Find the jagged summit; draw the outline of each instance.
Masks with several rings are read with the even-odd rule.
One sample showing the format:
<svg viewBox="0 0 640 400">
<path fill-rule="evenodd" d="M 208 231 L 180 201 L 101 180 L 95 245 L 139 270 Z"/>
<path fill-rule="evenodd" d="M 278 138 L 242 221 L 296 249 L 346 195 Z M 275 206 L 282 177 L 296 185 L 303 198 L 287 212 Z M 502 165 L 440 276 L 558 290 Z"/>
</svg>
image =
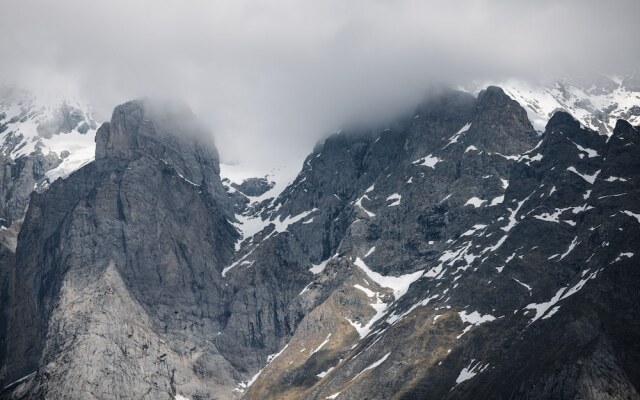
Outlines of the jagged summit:
<svg viewBox="0 0 640 400">
<path fill-rule="evenodd" d="M 613 136 L 617 138 L 622 140 L 626 139 L 634 141 L 638 140 L 637 133 L 638 135 L 638 127 L 635 127 L 625 120 L 617 120 L 613 133 Z"/>
<path fill-rule="evenodd" d="M 204 185 L 215 194 L 223 192 L 219 177 L 220 170 L 218 153 L 215 147 L 212 133 L 206 130 L 187 106 L 177 102 L 143 99 L 128 102 L 118 106 L 114 110 L 111 121 L 102 125 L 96 134 L 96 159 L 111 158 L 133 160 L 142 157 L 153 157 L 170 165 L 187 180 L 198 185 Z"/>
<path fill-rule="evenodd" d="M 569 135 L 573 135 L 578 132 L 583 128 L 578 120 L 577 120 L 570 114 L 568 112 L 559 110 L 554 113 L 547 124 L 545 131 L 550 132 L 561 131 Z"/>
<path fill-rule="evenodd" d="M 213 141 L 213 135 L 200 124 L 191 110 L 185 104 L 173 101 L 159 101 L 146 98 L 130 101 L 118 106 L 114 109 L 110 123 L 103 124 L 96 139 L 96 158 L 102 158 L 109 157 L 131 159 L 139 156 L 143 153 L 151 153 L 156 156 L 162 156 L 162 146 L 165 141 L 172 141 L 177 144 L 199 143 L 197 145 L 208 145 L 211 152 L 218 156 Z"/>
<path fill-rule="evenodd" d="M 475 119 L 471 126 L 470 134 L 473 138 L 474 129 L 477 133 L 474 139 L 489 151 L 509 155 L 519 154 L 529 149 L 535 143 L 537 135 L 527 117 L 525 110 L 514 100 L 507 96 L 500 87 L 490 86 L 478 94 Z"/>
<path fill-rule="evenodd" d="M 525 108 L 532 123 L 539 132 L 543 131 L 550 117 L 559 109 L 570 113 L 583 125 L 603 135 L 611 135 L 617 120 L 622 119 L 628 120 L 632 125 L 640 124 L 640 87 L 637 73 L 633 72 L 620 75 L 612 75 L 592 74 L 587 77 L 555 80 L 544 82 L 536 82 L 520 79 L 512 79 L 490 82 L 482 82 L 467 88 L 470 92 L 475 93 L 485 88 L 488 84 L 499 86 L 512 98 Z"/>
</svg>

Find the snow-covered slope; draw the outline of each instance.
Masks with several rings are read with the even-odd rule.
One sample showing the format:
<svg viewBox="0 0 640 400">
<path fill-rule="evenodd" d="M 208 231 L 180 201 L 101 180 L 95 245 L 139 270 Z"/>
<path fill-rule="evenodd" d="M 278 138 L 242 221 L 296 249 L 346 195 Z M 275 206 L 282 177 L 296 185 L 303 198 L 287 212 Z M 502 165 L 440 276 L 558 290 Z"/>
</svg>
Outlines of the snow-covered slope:
<svg viewBox="0 0 640 400">
<path fill-rule="evenodd" d="M 44 191 L 52 181 L 67 176 L 95 158 L 95 135 L 98 125 L 93 119 L 90 107 L 79 101 L 59 98 L 44 100 L 26 91 L 8 87 L 0 87 L 0 175 L 0 225 L 6 227 L 22 218 L 27 207 L 31 191 Z"/>
<path fill-rule="evenodd" d="M 591 78 L 584 83 L 578 79 L 565 79 L 548 82 L 536 82 L 519 79 L 511 79 L 503 81 L 484 82 L 479 85 L 465 88 L 468 91 L 476 93 L 482 88 L 492 85 L 500 86 L 512 98 L 520 103 L 527 111 L 529 118 L 537 131 L 541 131 L 555 111 L 563 110 L 569 113 L 586 127 L 594 130 L 604 135 L 610 135 L 618 119 L 624 119 L 636 126 L 640 124 L 640 84 L 635 74 L 628 74 L 623 76 L 615 75 L 600 76 L 595 79 Z"/>
<path fill-rule="evenodd" d="M 5 156 L 15 160 L 21 157 L 40 152 L 44 156 L 54 153 L 63 160 L 54 170 L 47 171 L 47 177 L 52 181 L 59 177 L 64 177 L 93 159 L 95 151 L 95 134 L 98 125 L 93 119 L 90 107 L 78 100 L 62 99 L 51 101 L 44 101 L 25 91 L 9 88 L 1 88 L 0 93 L 0 151 Z"/>
</svg>

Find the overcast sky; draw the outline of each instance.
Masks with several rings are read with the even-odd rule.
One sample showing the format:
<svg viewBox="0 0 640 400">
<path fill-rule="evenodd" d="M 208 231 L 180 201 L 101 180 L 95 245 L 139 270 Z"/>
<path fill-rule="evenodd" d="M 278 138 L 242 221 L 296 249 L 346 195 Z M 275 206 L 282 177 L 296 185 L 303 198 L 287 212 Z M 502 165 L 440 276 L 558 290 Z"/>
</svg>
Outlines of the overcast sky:
<svg viewBox="0 0 640 400">
<path fill-rule="evenodd" d="M 384 115 L 414 105 L 431 83 L 447 83 L 512 76 L 542 78 L 572 74 L 588 68 L 610 72 L 639 66 L 640 0 L 602 1 L 533 1 L 493 0 L 447 1 L 252 0 L 126 0 L 93 1 L 81 0 L 4 0 L 0 1 L 0 79 L 40 92 L 84 97 L 92 104 L 99 120 L 108 119 L 115 104 L 146 95 L 181 98 L 213 129 L 223 160 L 265 166 L 294 154 L 308 153 L 317 139 L 337 129 L 346 120 Z"/>
</svg>

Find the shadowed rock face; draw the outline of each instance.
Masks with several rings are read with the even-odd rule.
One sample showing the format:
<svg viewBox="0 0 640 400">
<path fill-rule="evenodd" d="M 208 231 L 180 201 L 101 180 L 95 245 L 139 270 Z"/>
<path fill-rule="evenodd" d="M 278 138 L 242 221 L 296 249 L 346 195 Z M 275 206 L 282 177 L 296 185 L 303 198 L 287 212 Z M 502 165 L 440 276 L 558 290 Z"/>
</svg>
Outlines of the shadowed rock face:
<svg viewBox="0 0 640 400">
<path fill-rule="evenodd" d="M 530 149 L 534 143 L 535 132 L 527 117 L 526 111 L 514 100 L 509 97 L 499 87 L 491 86 L 479 93 L 475 118 L 471 123 L 475 130 L 470 133 L 470 141 L 480 143 L 488 152 L 510 155 L 520 154 Z"/>
<path fill-rule="evenodd" d="M 535 136 L 521 109 L 503 98 L 497 88 L 490 88 L 475 101 L 451 93 L 421 105 L 412 120 L 369 135 L 338 135 L 328 139 L 309 156 L 300 175 L 278 200 L 280 215 L 294 215 L 302 210 L 299 205 L 318 208 L 311 223 L 288 228 L 293 232 L 322 230 L 317 226 L 346 226 L 332 257 L 299 298 L 305 315 L 285 349 L 266 367 L 244 396 L 249 399 L 400 398 L 589 398 L 639 398 L 638 356 L 640 331 L 638 301 L 640 238 L 638 130 L 621 120 L 610 139 L 585 129 L 567 113 L 556 113 L 541 138 Z M 400 299 L 394 289 L 394 277 L 413 282 Z"/>
<path fill-rule="evenodd" d="M 234 398 L 260 399 L 465 398 L 638 398 L 640 343 L 639 289 L 640 193 L 639 131 L 622 120 L 608 139 L 584 128 L 566 113 L 556 113 L 541 136 L 534 132 L 523 109 L 496 87 L 488 88 L 477 97 L 446 90 L 424 100 L 410 116 L 393 121 L 387 129 L 350 131 L 329 137 L 308 156 L 298 177 L 277 198 L 251 203 L 248 197 L 264 193 L 266 180 L 224 188 L 219 179 L 218 155 L 189 111 L 179 106 L 136 101 L 116 107 L 111 122 L 99 128 L 95 161 L 33 197 L 19 237 L 15 261 L 7 252 L 10 268 L 0 268 L 6 279 L 7 334 L 2 374 L 5 384 L 37 371 L 34 375 L 10 388 L 4 395 L 49 398 Z M 252 234 L 240 238 L 233 224 Z"/>
<path fill-rule="evenodd" d="M 189 109 L 184 105 L 146 100 L 137 100 L 126 103 L 115 108 L 111 121 L 102 125 L 96 136 L 96 159 L 113 159 L 134 160 L 144 156 L 159 160 L 171 166 L 184 179 L 196 185 L 204 185 L 213 197 L 224 193 L 219 176 L 219 157 L 211 135 L 202 127 Z M 217 198 L 221 205 L 225 205 L 226 199 Z"/>
<path fill-rule="evenodd" d="M 14 222 L 23 218 L 27 207 L 30 195 L 38 185 L 43 184 L 46 172 L 58 166 L 62 160 L 54 153 L 50 153 L 45 155 L 39 152 L 28 156 L 24 156 L 14 160 L 10 157 L 0 153 L 0 199 L 4 202 L 0 208 L 0 226 L 8 227 Z"/>
</svg>

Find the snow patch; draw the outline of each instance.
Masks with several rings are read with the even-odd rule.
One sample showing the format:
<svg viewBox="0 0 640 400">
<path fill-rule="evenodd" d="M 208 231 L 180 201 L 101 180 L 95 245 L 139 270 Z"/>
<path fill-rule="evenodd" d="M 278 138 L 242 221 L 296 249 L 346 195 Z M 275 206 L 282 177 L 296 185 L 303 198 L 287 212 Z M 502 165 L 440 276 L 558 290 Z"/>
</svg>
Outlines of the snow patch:
<svg viewBox="0 0 640 400">
<path fill-rule="evenodd" d="M 456 379 L 456 384 L 454 387 L 465 381 L 469 380 L 478 374 L 486 370 L 490 364 L 483 365 L 479 362 L 474 365 L 474 359 L 472 359 L 469 365 L 461 370 L 460 374 Z"/>
<path fill-rule="evenodd" d="M 574 237 L 574 238 L 568 248 L 567 251 L 560 256 L 559 260 L 561 260 L 567 256 L 576 246 L 579 242 L 577 241 L 577 237 Z"/>
<path fill-rule="evenodd" d="M 311 214 L 319 210 L 318 208 L 314 208 L 311 210 L 305 211 L 295 216 L 288 216 L 284 219 L 280 218 L 280 220 L 277 220 L 269 221 L 275 225 L 275 230 L 278 234 L 287 231 L 288 227 L 304 219 Z"/>
<path fill-rule="evenodd" d="M 355 204 L 361 209 L 370 217 L 374 217 L 377 215 L 365 209 L 362 205 L 362 200 L 365 199 L 366 199 L 370 201 L 369 197 L 365 194 L 359 198 L 356 202 Z M 373 185 L 370 187 L 373 188 Z"/>
<path fill-rule="evenodd" d="M 311 272 L 315 275 L 316 275 L 322 272 L 325 268 L 330 258 L 328 259 L 323 261 L 319 264 L 315 265 L 315 264 L 308 270 Z"/>
<path fill-rule="evenodd" d="M 483 315 L 476 311 L 469 313 L 462 311 L 458 313 L 462 321 L 466 323 L 470 323 L 474 325 L 479 325 L 486 322 L 490 322 L 495 320 L 496 318 L 489 314 Z"/>
<path fill-rule="evenodd" d="M 529 325 L 533 323 L 539 319 L 544 317 L 546 313 L 560 301 L 576 293 L 583 288 L 587 281 L 596 277 L 598 271 L 594 271 L 585 278 L 580 280 L 578 283 L 568 290 L 567 287 L 560 288 L 556 293 L 549 301 L 542 303 L 531 303 L 524 308 L 533 310 L 537 313 L 530 321 Z M 589 270 L 583 271 L 583 278 Z M 556 309 L 553 313 L 557 312 Z"/>
<path fill-rule="evenodd" d="M 579 176 L 583 179 L 590 184 L 594 184 L 595 180 L 601 171 L 601 170 L 596 171 L 593 175 L 583 174 L 577 171 L 575 167 L 571 166 L 566 170 L 572 172 Z"/>
<path fill-rule="evenodd" d="M 373 363 L 367 367 L 355 376 L 351 381 L 355 380 L 356 379 L 361 375 L 367 371 L 377 368 L 380 365 L 388 358 L 391 353 L 390 352 L 377 361 Z"/>
<path fill-rule="evenodd" d="M 465 154 L 466 153 L 470 151 L 478 151 L 477 147 L 472 145 L 468 146 L 465 150 Z"/>
<path fill-rule="evenodd" d="M 434 169 L 435 169 L 435 166 L 438 162 L 443 161 L 439 158 L 431 156 L 433 155 L 429 155 L 425 157 L 412 162 L 413 165 L 424 166 Z"/>
<path fill-rule="evenodd" d="M 277 358 L 288 348 L 288 344 L 287 344 L 277 353 L 272 354 L 267 357 L 267 363 L 263 369 L 262 369 L 257 373 L 245 384 L 241 384 L 241 386 L 247 388 L 251 386 L 257 379 L 266 367 L 270 364 Z"/>
<path fill-rule="evenodd" d="M 496 197 L 491 201 L 490 206 L 495 206 L 504 202 L 504 195 Z"/>
<path fill-rule="evenodd" d="M 355 321 L 351 321 L 350 319 L 345 317 L 349 324 L 355 328 L 359 335 L 361 339 L 367 336 L 371 331 L 374 324 L 384 316 L 387 308 L 388 304 L 381 301 L 376 293 L 376 302 L 370 304 L 374 309 L 377 313 L 364 325 Z"/>
<path fill-rule="evenodd" d="M 393 276 L 384 276 L 368 268 L 366 264 L 358 257 L 354 263 L 357 266 L 370 278 L 380 286 L 392 289 L 396 300 L 403 296 L 407 291 L 410 285 L 424 275 L 424 270 L 419 271 L 403 275 L 397 277 Z"/>
<path fill-rule="evenodd" d="M 364 256 L 363 258 L 367 258 L 369 256 L 376 250 L 376 246 L 372 246 Z"/>
<path fill-rule="evenodd" d="M 630 252 L 623 252 L 611 263 L 614 263 L 620 261 L 625 257 L 628 258 L 630 258 L 634 256 L 634 253 Z"/>
<path fill-rule="evenodd" d="M 637 214 L 627 210 L 621 212 L 629 216 L 635 218 L 640 224 L 640 214 Z"/>
<path fill-rule="evenodd" d="M 457 143 L 461 135 L 468 131 L 471 127 L 471 123 L 467 123 L 449 139 L 449 142 L 443 147 L 445 148 L 452 144 Z"/>
<path fill-rule="evenodd" d="M 323 348 L 329 341 L 332 334 L 330 333 L 329 333 L 324 341 L 314 350 L 310 353 L 310 356 L 314 354 Z"/>
<path fill-rule="evenodd" d="M 473 205 L 476 209 L 477 208 L 481 207 L 483 203 L 487 202 L 487 200 L 483 200 L 477 197 L 472 197 L 464 204 L 465 206 L 469 205 Z"/>
<path fill-rule="evenodd" d="M 529 291 L 531 292 L 532 289 L 531 286 L 528 285 L 522 282 L 514 277 L 512 279 L 524 287 Z"/>
<path fill-rule="evenodd" d="M 322 372 L 316 375 L 317 377 L 321 379 L 323 378 L 332 371 L 335 367 L 331 367 L 325 371 Z"/>
<path fill-rule="evenodd" d="M 400 204 L 401 200 L 401 195 L 397 193 L 394 193 L 386 198 L 387 201 L 392 201 L 392 203 L 388 204 L 388 207 L 396 206 Z"/>
<path fill-rule="evenodd" d="M 599 157 L 599 155 L 597 151 L 592 149 L 583 147 L 578 144 L 574 142 L 572 142 L 578 149 L 580 151 L 586 154 L 588 158 L 592 158 Z"/>
<path fill-rule="evenodd" d="M 373 291 L 358 284 L 354 284 L 354 287 L 362 291 L 369 297 L 374 297 L 376 294 L 376 292 L 373 292 Z"/>
<path fill-rule="evenodd" d="M 69 156 L 63 159 L 62 163 L 55 168 L 46 172 L 45 176 L 52 182 L 59 178 L 65 178 L 72 173 L 95 159 L 95 131 L 90 131 L 85 134 L 81 134 L 75 130 L 70 133 L 55 135 L 50 142 L 47 141 L 49 149 L 59 155 L 63 151 L 69 151 Z"/>
</svg>

